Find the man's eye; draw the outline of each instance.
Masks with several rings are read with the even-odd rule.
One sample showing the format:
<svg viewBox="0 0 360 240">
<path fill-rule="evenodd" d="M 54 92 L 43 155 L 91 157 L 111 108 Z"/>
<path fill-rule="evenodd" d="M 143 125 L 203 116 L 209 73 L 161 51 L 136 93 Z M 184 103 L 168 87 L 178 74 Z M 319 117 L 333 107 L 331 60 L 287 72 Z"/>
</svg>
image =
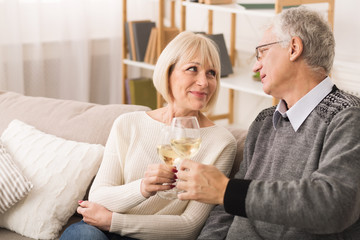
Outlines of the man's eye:
<svg viewBox="0 0 360 240">
<path fill-rule="evenodd" d="M 262 53 L 268 50 L 270 48 L 261 48 L 260 47 L 259 52 Z"/>
</svg>

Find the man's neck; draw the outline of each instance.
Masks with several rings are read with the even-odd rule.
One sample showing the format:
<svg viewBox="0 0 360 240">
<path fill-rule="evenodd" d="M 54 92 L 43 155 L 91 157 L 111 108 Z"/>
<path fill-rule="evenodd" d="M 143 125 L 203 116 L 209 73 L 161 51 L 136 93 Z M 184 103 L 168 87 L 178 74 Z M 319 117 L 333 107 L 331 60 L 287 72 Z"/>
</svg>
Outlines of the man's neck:
<svg viewBox="0 0 360 240">
<path fill-rule="evenodd" d="M 289 109 L 299 100 L 309 92 L 315 87 L 322 81 L 326 78 L 326 74 L 315 74 L 317 73 L 311 74 L 311 72 L 307 69 L 303 71 L 298 71 L 295 78 L 291 79 L 291 86 L 289 86 L 289 91 L 285 94 L 283 98 L 282 98 L 287 104 L 288 109 Z"/>
</svg>

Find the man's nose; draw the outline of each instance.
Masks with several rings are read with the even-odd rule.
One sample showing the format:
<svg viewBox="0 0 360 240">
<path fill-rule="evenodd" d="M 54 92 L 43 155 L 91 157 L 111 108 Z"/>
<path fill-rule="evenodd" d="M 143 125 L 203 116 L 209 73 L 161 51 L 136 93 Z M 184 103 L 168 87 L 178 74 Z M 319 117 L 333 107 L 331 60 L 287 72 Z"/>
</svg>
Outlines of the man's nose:
<svg viewBox="0 0 360 240">
<path fill-rule="evenodd" d="M 252 69 L 252 71 L 256 73 L 257 72 L 259 72 L 262 67 L 262 65 L 261 61 L 256 60 L 256 61 L 253 66 Z"/>
</svg>

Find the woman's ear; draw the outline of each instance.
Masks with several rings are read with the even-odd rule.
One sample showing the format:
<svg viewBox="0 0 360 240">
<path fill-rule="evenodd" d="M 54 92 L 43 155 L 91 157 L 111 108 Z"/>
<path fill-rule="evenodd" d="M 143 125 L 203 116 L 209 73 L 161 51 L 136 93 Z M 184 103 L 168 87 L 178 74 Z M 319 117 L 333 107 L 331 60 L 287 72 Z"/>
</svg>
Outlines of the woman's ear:
<svg viewBox="0 0 360 240">
<path fill-rule="evenodd" d="M 303 45 L 302 40 L 298 37 L 292 37 L 290 45 L 290 61 L 296 61 L 301 55 L 303 51 Z"/>
</svg>

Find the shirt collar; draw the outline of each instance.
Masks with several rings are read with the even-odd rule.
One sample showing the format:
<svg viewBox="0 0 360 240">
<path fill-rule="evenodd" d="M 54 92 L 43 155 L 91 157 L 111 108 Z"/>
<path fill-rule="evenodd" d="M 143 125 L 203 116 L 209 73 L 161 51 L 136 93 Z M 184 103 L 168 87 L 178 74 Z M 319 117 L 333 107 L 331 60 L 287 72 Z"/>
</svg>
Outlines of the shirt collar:
<svg viewBox="0 0 360 240">
<path fill-rule="evenodd" d="M 330 77 L 327 77 L 298 101 L 288 110 L 285 101 L 281 100 L 278 105 L 273 116 L 273 125 L 276 130 L 276 125 L 281 115 L 284 118 L 288 118 L 295 132 L 296 132 L 309 115 L 315 108 L 331 91 L 334 84 L 331 81 Z"/>
</svg>

